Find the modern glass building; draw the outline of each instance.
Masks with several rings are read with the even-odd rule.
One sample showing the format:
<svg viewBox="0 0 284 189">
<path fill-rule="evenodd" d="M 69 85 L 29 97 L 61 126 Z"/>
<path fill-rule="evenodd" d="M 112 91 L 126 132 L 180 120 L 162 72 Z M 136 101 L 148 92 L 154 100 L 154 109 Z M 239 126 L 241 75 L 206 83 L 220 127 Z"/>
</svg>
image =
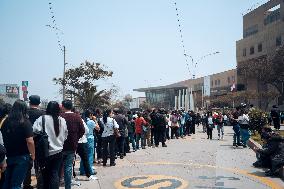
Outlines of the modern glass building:
<svg viewBox="0 0 284 189">
<path fill-rule="evenodd" d="M 190 102 L 185 99 L 187 99 L 191 90 L 192 90 L 194 102 L 195 107 L 203 107 L 203 97 L 208 96 L 215 96 L 227 94 L 231 90 L 231 86 L 236 83 L 236 69 L 227 71 L 195 79 L 191 79 L 164 86 L 152 87 L 146 88 L 134 89 L 134 91 L 139 92 L 144 92 L 146 97 L 146 101 L 152 105 L 153 107 L 171 109 L 182 108 L 186 108 L 186 104 Z"/>
</svg>

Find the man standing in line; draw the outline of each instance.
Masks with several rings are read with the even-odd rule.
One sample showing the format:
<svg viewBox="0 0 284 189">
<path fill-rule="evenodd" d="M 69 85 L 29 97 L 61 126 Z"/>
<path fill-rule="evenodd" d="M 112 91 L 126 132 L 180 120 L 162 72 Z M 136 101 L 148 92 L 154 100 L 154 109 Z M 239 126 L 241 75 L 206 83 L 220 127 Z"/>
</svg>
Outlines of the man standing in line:
<svg viewBox="0 0 284 189">
<path fill-rule="evenodd" d="M 68 135 L 67 139 L 64 144 L 63 149 L 63 159 L 64 173 L 65 189 L 71 189 L 72 168 L 75 155 L 75 152 L 77 149 L 79 139 L 84 135 L 85 131 L 85 130 L 82 119 L 81 118 L 78 114 L 72 112 L 73 105 L 71 100 L 64 100 L 62 103 L 62 109 L 64 113 L 60 115 L 65 119 L 67 126 L 68 131 Z"/>
<path fill-rule="evenodd" d="M 128 123 L 128 122 L 125 116 L 123 115 L 122 114 L 121 110 L 117 109 L 114 109 L 114 113 L 115 113 L 114 117 L 113 117 L 119 126 L 119 131 L 121 135 L 121 136 L 117 138 L 117 144 L 118 150 L 120 157 L 120 159 L 124 159 L 123 158 L 125 154 L 124 150 L 125 140 L 125 135 L 126 135 L 125 131 L 127 127 Z"/>
<path fill-rule="evenodd" d="M 157 109 L 153 109 L 151 113 L 150 112 L 151 122 L 151 141 L 152 147 L 156 147 L 155 146 L 154 138 L 156 134 L 154 133 L 156 133 L 156 129 L 155 129 L 157 125 L 158 121 L 157 113 Z"/>
<path fill-rule="evenodd" d="M 155 137 L 154 135 L 155 141 L 155 146 L 157 147 L 159 146 L 159 142 L 163 143 L 162 144 L 162 147 L 167 147 L 166 143 L 165 145 L 166 137 L 166 123 L 167 125 L 166 121 L 165 110 L 161 109 L 160 109 L 158 114 L 157 115 L 157 122 L 155 126 L 154 125 L 155 131 Z"/>
<path fill-rule="evenodd" d="M 30 107 L 28 111 L 29 121 L 31 122 L 32 126 L 36 120 L 37 119 L 41 116 L 45 114 L 45 112 L 39 109 L 40 101 L 40 96 L 36 95 L 32 95 L 29 97 L 29 101 Z M 33 189 L 33 187 L 31 184 L 31 170 L 33 166 L 33 162 L 31 160 L 31 163 L 26 175 L 26 177 L 23 183 L 23 189 Z M 39 172 L 38 174 L 38 170 L 35 165 L 36 174 L 37 180 L 37 188 L 42 188 L 41 183 L 42 185 L 42 181 Z"/>
</svg>

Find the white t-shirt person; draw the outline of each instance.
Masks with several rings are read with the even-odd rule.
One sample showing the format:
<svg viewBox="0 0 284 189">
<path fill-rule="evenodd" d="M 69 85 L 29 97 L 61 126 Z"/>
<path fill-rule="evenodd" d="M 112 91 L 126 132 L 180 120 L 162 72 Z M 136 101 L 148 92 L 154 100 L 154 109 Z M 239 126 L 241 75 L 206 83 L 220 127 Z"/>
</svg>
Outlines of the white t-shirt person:
<svg viewBox="0 0 284 189">
<path fill-rule="evenodd" d="M 100 118 L 101 123 L 104 124 L 104 130 L 102 134 L 102 137 L 107 137 L 113 135 L 114 135 L 114 128 L 118 129 L 119 127 L 119 126 L 115 120 L 114 118 L 108 117 L 107 116 L 107 121 L 105 124 L 103 118 Z"/>
<path fill-rule="evenodd" d="M 61 152 L 63 148 L 64 142 L 67 139 L 68 133 L 67 127 L 65 119 L 59 116 L 58 118 L 59 120 L 59 134 L 57 138 L 56 135 L 54 128 L 53 120 L 52 116 L 48 115 L 44 115 L 45 119 L 45 132 L 46 132 L 48 136 L 49 146 L 49 156 L 54 155 Z M 33 126 L 33 131 L 36 132 L 42 131 L 42 116 L 35 121 L 35 122 Z"/>
</svg>

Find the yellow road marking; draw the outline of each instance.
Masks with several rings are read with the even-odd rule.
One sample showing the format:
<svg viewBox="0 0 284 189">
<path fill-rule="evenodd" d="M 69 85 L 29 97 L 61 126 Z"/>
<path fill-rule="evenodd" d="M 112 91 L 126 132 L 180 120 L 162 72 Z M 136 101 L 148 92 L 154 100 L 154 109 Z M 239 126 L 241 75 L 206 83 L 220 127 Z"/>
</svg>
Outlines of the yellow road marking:
<svg viewBox="0 0 284 189">
<path fill-rule="evenodd" d="M 166 162 L 147 162 L 145 163 L 138 163 L 136 164 L 151 165 L 177 165 L 190 166 L 194 166 L 198 168 L 206 167 L 207 168 L 221 169 L 226 171 L 243 175 L 253 178 L 259 181 L 269 187 L 273 189 L 282 189 L 284 188 L 277 183 L 267 178 L 259 176 L 257 176 L 244 170 L 230 168 L 222 167 L 211 165 L 205 165 L 190 163 L 189 164 L 185 163 Z"/>
</svg>

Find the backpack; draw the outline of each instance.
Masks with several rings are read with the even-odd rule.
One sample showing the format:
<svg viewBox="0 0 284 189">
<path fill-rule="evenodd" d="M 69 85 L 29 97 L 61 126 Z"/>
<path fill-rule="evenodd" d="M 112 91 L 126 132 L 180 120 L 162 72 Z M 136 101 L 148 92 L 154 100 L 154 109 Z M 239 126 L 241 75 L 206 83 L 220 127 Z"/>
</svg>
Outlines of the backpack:
<svg viewBox="0 0 284 189">
<path fill-rule="evenodd" d="M 35 151 L 35 157 L 36 161 L 38 164 L 40 168 L 44 168 L 46 164 L 47 159 L 49 155 L 49 145 L 48 136 L 46 132 L 45 131 L 45 116 L 42 116 L 42 131 L 36 132 L 34 133 Z"/>
</svg>

